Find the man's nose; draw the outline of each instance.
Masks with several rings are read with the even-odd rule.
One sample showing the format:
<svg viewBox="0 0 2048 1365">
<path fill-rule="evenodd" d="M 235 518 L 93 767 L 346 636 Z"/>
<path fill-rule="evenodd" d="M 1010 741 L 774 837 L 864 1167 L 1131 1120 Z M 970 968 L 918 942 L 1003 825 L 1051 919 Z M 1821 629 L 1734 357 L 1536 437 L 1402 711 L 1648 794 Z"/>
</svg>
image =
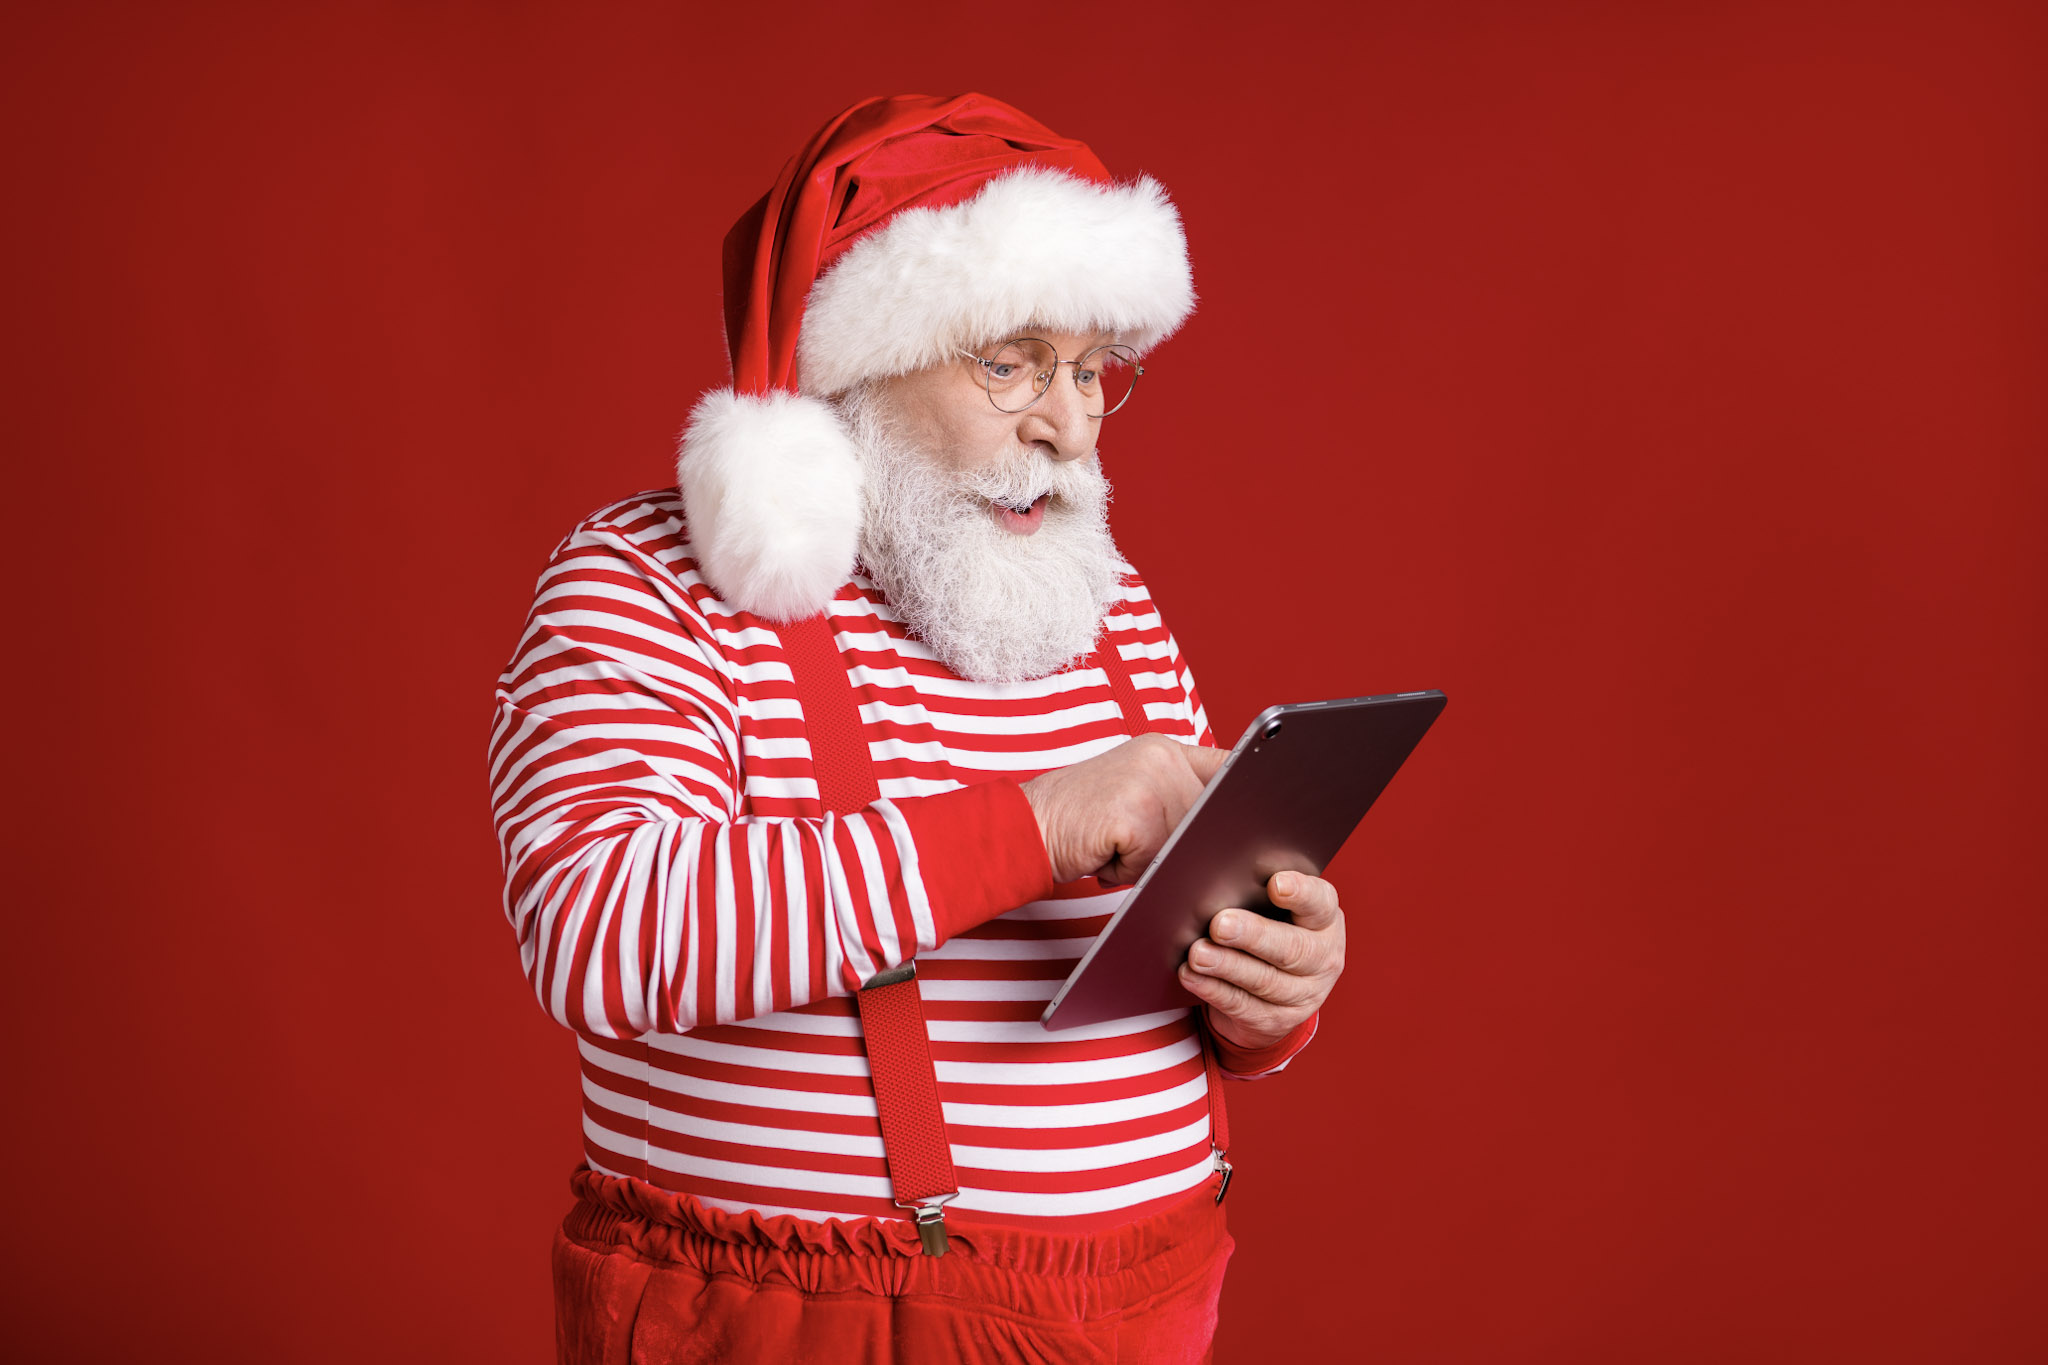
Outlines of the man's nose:
<svg viewBox="0 0 2048 1365">
<path fill-rule="evenodd" d="M 1066 460 L 1082 458 L 1095 450 L 1097 422 L 1089 417 L 1087 401 L 1063 367 L 1053 378 L 1050 388 L 1025 414 L 1019 429 L 1019 438 L 1027 444 L 1042 443 L 1052 458 Z"/>
</svg>

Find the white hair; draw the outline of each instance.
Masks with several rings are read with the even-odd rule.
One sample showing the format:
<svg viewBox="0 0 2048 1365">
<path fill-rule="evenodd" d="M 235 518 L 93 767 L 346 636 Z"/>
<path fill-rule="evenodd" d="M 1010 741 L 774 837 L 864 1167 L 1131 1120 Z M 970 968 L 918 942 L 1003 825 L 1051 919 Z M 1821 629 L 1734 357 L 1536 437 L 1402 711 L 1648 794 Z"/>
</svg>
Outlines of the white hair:
<svg viewBox="0 0 2048 1365">
<path fill-rule="evenodd" d="M 959 676 L 981 682 L 1017 682 L 1050 676 L 1093 652 L 1107 608 L 1120 599 L 1123 564 L 1106 519 L 1111 491 L 1096 454 L 1061 460 L 1024 446 L 995 465 L 957 472 L 903 435 L 878 387 L 862 383 L 837 400 L 862 466 L 863 505 L 858 557 L 908 630 Z M 1004 530 L 992 513 L 991 502 L 1025 507 L 1043 495 L 1048 499 L 1038 531 L 1025 537 Z"/>
</svg>

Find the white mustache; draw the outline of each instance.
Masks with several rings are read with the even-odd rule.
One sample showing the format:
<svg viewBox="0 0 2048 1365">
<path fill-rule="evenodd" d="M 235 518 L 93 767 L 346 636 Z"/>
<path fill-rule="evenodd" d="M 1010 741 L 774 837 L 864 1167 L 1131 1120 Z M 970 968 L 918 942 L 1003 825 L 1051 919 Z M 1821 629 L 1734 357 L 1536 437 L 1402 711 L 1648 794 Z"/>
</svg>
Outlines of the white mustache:
<svg viewBox="0 0 2048 1365">
<path fill-rule="evenodd" d="M 1072 460 L 1055 460 L 1041 454 L 1022 452 L 994 467 L 977 470 L 963 477 L 960 486 L 970 497 L 1020 508 L 1029 506 L 1042 497 L 1070 500 L 1093 487 L 1100 479 L 1094 455 Z"/>
</svg>

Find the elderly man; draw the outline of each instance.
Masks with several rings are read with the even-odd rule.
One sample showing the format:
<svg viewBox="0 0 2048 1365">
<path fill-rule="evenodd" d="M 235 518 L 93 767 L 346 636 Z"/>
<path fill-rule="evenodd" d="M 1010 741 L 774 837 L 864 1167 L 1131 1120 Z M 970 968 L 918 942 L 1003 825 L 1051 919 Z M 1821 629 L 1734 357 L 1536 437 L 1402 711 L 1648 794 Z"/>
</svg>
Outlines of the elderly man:
<svg viewBox="0 0 2048 1365">
<path fill-rule="evenodd" d="M 1230 1175 L 1220 1081 L 1276 1072 L 1304 1045 L 1343 962 L 1343 918 L 1329 883 L 1284 873 L 1268 889 L 1293 923 L 1225 910 L 1181 969 L 1190 1007 L 1052 1034 L 1037 1016 L 1221 761 L 1190 674 L 1145 587 L 1112 543 L 1098 443 L 1133 403 L 1145 354 L 1189 315 L 1194 297 L 1177 213 L 1151 179 L 1118 185 L 1088 149 L 986 96 L 867 100 L 826 125 L 727 238 L 725 284 L 733 388 L 706 396 L 684 434 L 677 487 L 630 497 L 586 519 L 555 551 L 499 695 L 490 766 L 511 919 L 542 1006 L 579 1035 L 586 1160 L 554 1252 L 561 1359 L 1191 1361 L 1207 1358 L 1229 1241 L 1220 1204 Z"/>
</svg>

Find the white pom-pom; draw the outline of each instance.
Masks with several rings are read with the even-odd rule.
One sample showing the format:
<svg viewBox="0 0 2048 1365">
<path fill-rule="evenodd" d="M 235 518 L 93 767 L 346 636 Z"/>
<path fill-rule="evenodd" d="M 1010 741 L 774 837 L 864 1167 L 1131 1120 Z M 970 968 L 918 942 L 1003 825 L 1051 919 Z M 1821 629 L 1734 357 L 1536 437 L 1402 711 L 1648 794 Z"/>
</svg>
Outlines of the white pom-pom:
<svg viewBox="0 0 2048 1365">
<path fill-rule="evenodd" d="M 853 571 L 862 512 L 860 464 L 848 434 L 835 411 L 823 401 L 782 392 L 756 397 L 719 389 L 703 396 L 682 435 L 677 476 L 697 564 L 723 600 L 777 623 L 801 619 L 821 611 Z"/>
</svg>

